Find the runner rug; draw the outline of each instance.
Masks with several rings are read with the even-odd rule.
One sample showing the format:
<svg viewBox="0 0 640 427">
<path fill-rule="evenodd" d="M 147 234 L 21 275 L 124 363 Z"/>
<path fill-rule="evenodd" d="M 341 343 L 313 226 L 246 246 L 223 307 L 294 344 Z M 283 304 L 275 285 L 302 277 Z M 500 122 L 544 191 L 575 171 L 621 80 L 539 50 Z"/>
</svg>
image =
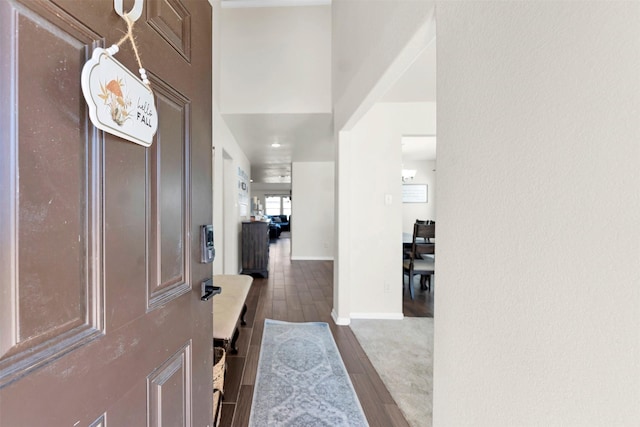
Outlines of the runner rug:
<svg viewBox="0 0 640 427">
<path fill-rule="evenodd" d="M 265 322 L 249 424 L 249 427 L 279 426 L 332 427 L 342 426 L 346 427 L 369 426 L 327 323 L 322 322 L 294 323 L 266 319 Z"/>
</svg>

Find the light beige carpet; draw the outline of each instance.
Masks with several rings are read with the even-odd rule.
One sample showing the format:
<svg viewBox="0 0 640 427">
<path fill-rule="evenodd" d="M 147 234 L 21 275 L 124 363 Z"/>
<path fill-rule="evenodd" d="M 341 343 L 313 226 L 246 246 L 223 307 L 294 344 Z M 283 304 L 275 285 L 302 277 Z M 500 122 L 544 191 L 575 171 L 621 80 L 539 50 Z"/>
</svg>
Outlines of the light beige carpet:
<svg viewBox="0 0 640 427">
<path fill-rule="evenodd" d="M 432 423 L 433 335 L 433 318 L 405 318 L 401 320 L 368 320 L 356 319 L 352 320 L 350 326 L 371 362 L 407 420 L 412 427 L 430 427 Z"/>
</svg>

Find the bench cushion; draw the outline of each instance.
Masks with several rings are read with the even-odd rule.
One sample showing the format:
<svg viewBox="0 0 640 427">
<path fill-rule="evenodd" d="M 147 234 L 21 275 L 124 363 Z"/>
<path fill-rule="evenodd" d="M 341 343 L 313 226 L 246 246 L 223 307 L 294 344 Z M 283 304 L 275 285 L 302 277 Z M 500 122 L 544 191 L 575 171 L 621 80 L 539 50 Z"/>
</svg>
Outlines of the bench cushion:
<svg viewBox="0 0 640 427">
<path fill-rule="evenodd" d="M 249 291 L 253 278 L 247 275 L 214 275 L 213 280 L 213 285 L 221 287 L 221 293 L 213 298 L 213 338 L 225 340 L 230 340 L 232 337 Z"/>
</svg>

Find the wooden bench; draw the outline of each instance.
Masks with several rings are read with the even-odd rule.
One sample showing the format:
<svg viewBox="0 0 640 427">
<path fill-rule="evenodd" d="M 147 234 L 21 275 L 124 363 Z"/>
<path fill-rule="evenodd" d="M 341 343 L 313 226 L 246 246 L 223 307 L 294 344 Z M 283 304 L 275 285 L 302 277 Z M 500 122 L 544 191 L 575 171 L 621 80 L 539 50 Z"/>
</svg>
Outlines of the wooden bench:
<svg viewBox="0 0 640 427">
<path fill-rule="evenodd" d="M 244 275 L 214 275 L 213 280 L 214 285 L 221 287 L 221 293 L 213 298 L 213 336 L 214 346 L 221 346 L 231 354 L 237 354 L 237 350 L 236 343 L 239 336 L 239 322 L 241 326 L 246 324 L 244 317 L 246 313 L 247 309 L 245 301 L 253 280 L 252 276 Z"/>
</svg>

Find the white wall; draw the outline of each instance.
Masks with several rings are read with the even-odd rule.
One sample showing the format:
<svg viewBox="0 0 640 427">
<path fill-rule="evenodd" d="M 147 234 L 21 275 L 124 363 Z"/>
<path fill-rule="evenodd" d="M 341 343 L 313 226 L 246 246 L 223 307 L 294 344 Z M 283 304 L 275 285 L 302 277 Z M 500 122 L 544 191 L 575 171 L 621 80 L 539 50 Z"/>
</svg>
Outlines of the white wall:
<svg viewBox="0 0 640 427">
<path fill-rule="evenodd" d="M 640 195 L 640 2 L 452 2 L 444 1 L 437 4 L 438 58 L 438 256 L 437 265 L 434 386 L 434 426 L 640 426 Z"/>
<path fill-rule="evenodd" d="M 402 203 L 402 231 L 406 233 L 413 233 L 413 226 L 416 219 L 425 220 L 436 220 L 436 162 L 432 160 L 405 160 L 402 161 L 404 169 L 412 169 L 416 170 L 416 175 L 414 179 L 406 184 L 427 184 L 427 203 Z"/>
<path fill-rule="evenodd" d="M 332 260 L 334 256 L 334 217 L 335 213 L 334 174 L 335 167 L 333 162 L 293 162 L 292 167 L 292 185 L 291 260 Z"/>
<path fill-rule="evenodd" d="M 383 74 L 390 72 L 389 67 L 396 60 L 399 53 L 415 35 L 422 25 L 430 19 L 433 13 L 434 2 L 427 0 L 382 0 L 370 1 L 332 0 L 332 72 L 334 115 L 336 133 L 344 129 L 345 125 L 372 92 Z M 380 87 L 377 95 L 382 96 L 395 83 L 397 75 L 386 83 L 386 87 Z M 407 55 L 408 61 L 395 63 L 397 67 L 408 67 L 416 56 Z M 419 42 L 415 46 L 419 51 L 428 44 Z M 432 34 L 425 33 L 423 37 L 432 38 Z"/>
<path fill-rule="evenodd" d="M 249 162 L 237 144 L 218 111 L 214 107 L 214 139 L 213 143 L 215 152 L 214 163 L 214 225 L 216 256 L 213 267 L 215 274 L 235 274 L 239 272 L 241 267 L 239 252 L 240 248 L 241 221 L 249 219 L 250 207 L 246 216 L 241 216 L 241 212 L 238 199 L 238 177 L 237 173 L 238 167 L 245 171 L 249 171 L 250 167 Z"/>
<path fill-rule="evenodd" d="M 224 60 L 221 65 L 221 111 L 226 114 L 233 113 L 314 113 L 331 111 L 331 6 L 311 6 L 307 7 L 283 7 L 222 9 L 220 23 Z"/>
<path fill-rule="evenodd" d="M 401 317 L 401 299 L 390 291 L 401 276 L 398 272 L 392 280 L 390 272 L 395 261 L 392 257 L 376 267 L 384 269 L 384 274 L 377 277 L 375 294 L 366 296 L 367 301 L 374 299 L 371 305 L 363 303 L 351 279 L 361 272 L 355 270 L 351 262 L 365 256 L 369 252 L 361 246 L 351 247 L 357 215 L 372 215 L 377 220 L 382 216 L 392 220 L 383 224 L 391 224 L 389 229 L 383 229 L 384 238 L 377 244 L 374 235 L 373 244 L 383 247 L 385 252 L 401 243 L 400 185 L 388 185 L 398 182 L 400 163 L 400 149 L 389 158 L 394 164 L 390 169 L 386 164 L 380 165 L 382 176 L 376 176 L 373 182 L 380 180 L 386 181 L 363 207 L 352 198 L 358 184 L 369 194 L 372 183 L 361 181 L 353 167 L 364 153 L 369 154 L 377 149 L 372 145 L 364 146 L 360 152 L 352 148 L 352 128 L 387 92 L 433 39 L 435 32 L 433 21 L 434 3 L 429 1 L 397 0 L 364 1 L 334 0 L 332 4 L 332 71 L 333 85 L 334 135 L 336 143 L 336 210 L 335 233 L 337 237 L 334 267 L 334 292 L 332 318 L 339 324 L 348 324 L 355 309 L 365 310 L 363 316 L 380 317 Z M 385 194 L 391 194 L 394 201 L 392 212 L 383 205 Z M 376 168 L 380 159 L 374 158 L 373 164 Z M 370 176 L 371 170 L 364 170 L 364 176 Z M 373 310 L 385 310 L 376 314 Z M 385 299 L 386 294 L 395 295 Z"/>
<path fill-rule="evenodd" d="M 248 172 L 250 168 L 249 162 L 235 140 L 219 111 L 220 75 L 220 5 L 218 0 L 213 3 L 213 137 L 214 155 L 213 178 L 213 220 L 215 239 L 216 257 L 213 264 L 213 274 L 220 274 L 224 273 L 231 274 L 238 273 L 241 267 L 239 255 L 241 221 L 249 217 L 241 217 L 238 204 L 237 185 L 237 168 L 239 167 Z"/>
<path fill-rule="evenodd" d="M 352 206 L 347 222 L 350 232 L 348 247 L 352 251 L 349 263 L 350 317 L 402 318 L 402 283 L 401 279 L 403 214 L 401 170 L 402 166 L 401 137 L 407 134 L 435 134 L 435 103 L 378 103 L 353 127 L 347 149 L 351 160 L 348 164 L 349 180 L 347 193 Z M 390 205 L 386 200 L 387 195 L 391 197 Z"/>
</svg>

